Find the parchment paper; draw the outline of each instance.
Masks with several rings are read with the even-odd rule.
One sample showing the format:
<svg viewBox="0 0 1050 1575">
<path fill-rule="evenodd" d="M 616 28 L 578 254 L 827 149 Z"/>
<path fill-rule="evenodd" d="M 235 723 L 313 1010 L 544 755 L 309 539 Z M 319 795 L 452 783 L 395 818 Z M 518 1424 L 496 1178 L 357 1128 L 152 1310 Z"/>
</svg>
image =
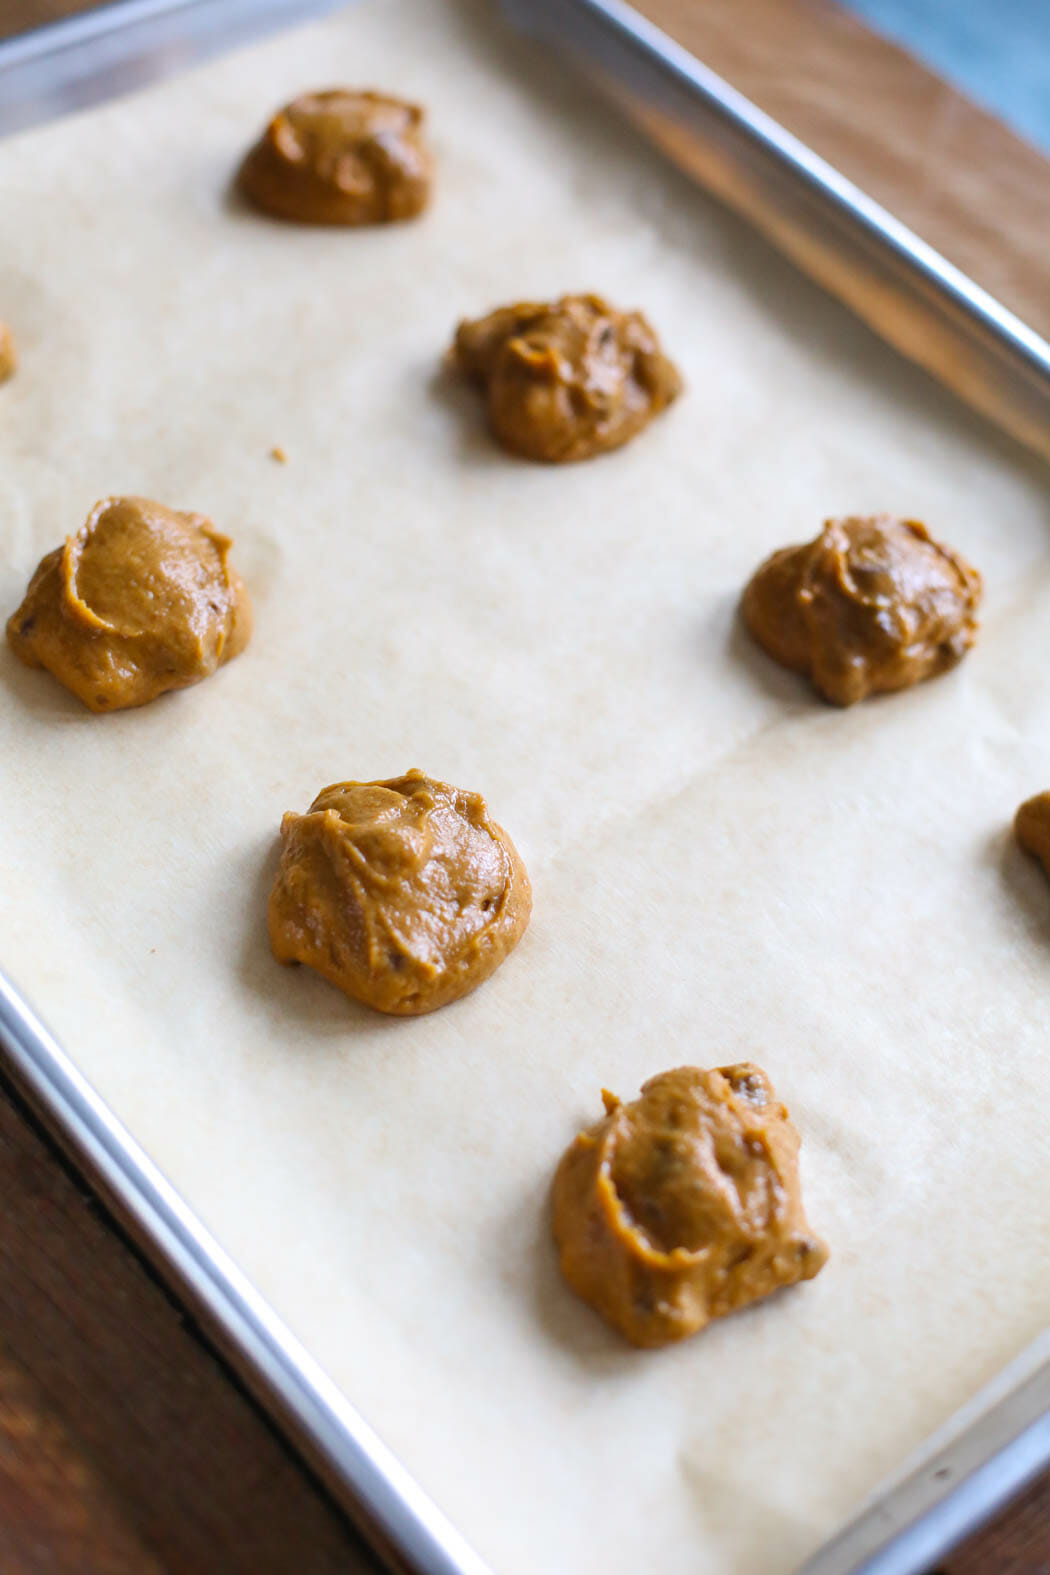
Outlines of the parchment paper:
<svg viewBox="0 0 1050 1575">
<path fill-rule="evenodd" d="M 356 9 L 140 95 L 0 146 L 0 311 L 17 329 L 23 370 L 0 394 L 0 598 L 12 610 L 35 564 L 107 492 L 134 491 L 207 513 L 232 536 L 258 612 L 249 652 L 203 686 L 122 716 L 91 717 L 51 679 L 0 655 L 0 958 L 102 1094 L 305 1343 L 500 1575 L 786 1571 L 823 1540 L 900 1460 L 1045 1324 L 1050 1297 L 1050 1067 L 1045 1050 L 1050 888 L 1006 835 L 1017 801 L 1050 783 L 1050 544 L 1045 473 L 894 356 L 674 173 L 561 71 L 501 32 L 483 4 L 364 0 Z M 547 1184 L 563 1146 L 598 1111 L 602 1083 L 628 1097 L 658 1069 L 751 1056 L 767 1069 L 801 1129 L 807 1210 L 833 1251 L 822 1277 L 662 1354 L 630 1350 L 561 1285 L 548 1237 Z M 536 892 L 533 926 L 508 964 L 467 1001 L 414 1023 L 370 1016 L 311 974 L 272 962 L 263 924 L 280 816 L 335 779 L 386 777 L 413 765 L 484 794 L 526 858 Z M 812 536 L 827 513 L 879 510 L 918 515 L 987 577 L 983 636 L 960 671 L 909 693 L 838 713 L 750 647 L 734 623 L 739 588 L 768 550 Z M 626 451 L 590 464 L 552 470 L 503 457 L 483 434 L 480 403 L 436 372 L 455 320 L 511 298 L 593 288 L 649 313 L 689 380 L 684 399 Z M 358 234 L 267 223 L 227 201 L 227 177 L 272 108 L 300 90 L 341 81 L 399 89 L 429 105 L 441 176 L 433 211 L 422 223 Z"/>
</svg>

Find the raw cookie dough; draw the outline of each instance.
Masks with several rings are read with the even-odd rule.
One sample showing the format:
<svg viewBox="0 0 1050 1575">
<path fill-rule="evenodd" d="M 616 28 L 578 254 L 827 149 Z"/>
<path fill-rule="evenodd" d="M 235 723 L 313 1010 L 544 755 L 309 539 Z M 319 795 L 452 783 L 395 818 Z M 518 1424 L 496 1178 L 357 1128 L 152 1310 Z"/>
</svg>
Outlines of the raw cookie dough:
<svg viewBox="0 0 1050 1575">
<path fill-rule="evenodd" d="M 424 110 L 417 106 L 378 92 L 337 89 L 303 95 L 279 110 L 241 165 L 237 181 L 243 194 L 260 209 L 279 218 L 305 223 L 352 226 L 375 224 L 415 217 L 427 205 L 432 177 L 432 159 L 423 135 Z"/>
<path fill-rule="evenodd" d="M 410 1016 L 430 1012 L 474 990 L 504 961 L 528 926 L 532 894 L 525 869 L 507 833 L 490 819 L 484 799 L 411 770 L 403 777 L 382 782 L 345 782 L 323 789 L 305 815 L 286 813 L 281 824 L 282 858 L 268 907 L 271 948 L 279 962 L 305 962 L 354 999 L 385 1013 Z"/>
<path fill-rule="evenodd" d="M 0 384 L 6 381 L 13 375 L 17 368 L 17 355 L 13 335 L 7 324 L 0 320 Z"/>
<path fill-rule="evenodd" d="M 576 1137 L 560 1163 L 553 1187 L 553 1228 L 563 1274 L 571 1287 L 634 1344 L 649 1348 L 685 1338 L 720 1317 L 820 1271 L 828 1256 L 826 1245 L 809 1230 L 803 1210 L 797 1167 L 799 1136 L 764 1073 L 750 1062 L 707 1071 L 686 1066 L 660 1074 L 643 1085 L 641 1097 L 627 1106 L 604 1090 L 605 1118 Z"/>
<path fill-rule="evenodd" d="M 15 653 L 28 667 L 44 666 L 94 712 L 142 706 L 164 692 L 196 684 L 244 650 L 251 633 L 251 607 L 244 585 L 227 563 L 230 540 L 201 515 L 177 512 L 141 497 L 108 497 L 95 505 L 82 529 L 41 560 L 20 607 L 7 623 L 7 637 Z"/>
<path fill-rule="evenodd" d="M 623 445 L 678 396 L 683 384 L 674 365 L 662 352 L 656 334 L 642 314 L 619 312 L 597 295 L 567 295 L 552 303 L 525 302 L 497 309 L 479 320 L 460 322 L 450 354 L 452 363 L 486 393 L 489 426 L 496 439 L 509 451 L 537 461 L 560 462 L 582 460 Z"/>
<path fill-rule="evenodd" d="M 1042 792 L 1025 801 L 1017 810 L 1014 821 L 1015 837 L 1021 848 L 1035 857 L 1041 862 L 1046 872 L 1050 877 L 1050 792 Z"/>
<path fill-rule="evenodd" d="M 900 690 L 955 667 L 975 641 L 981 576 L 957 554 L 932 540 L 922 523 L 885 516 L 830 519 L 814 542 L 779 550 L 760 566 L 743 593 L 742 613 L 750 633 L 776 661 L 809 677 L 820 694 L 835 705 L 848 706 L 876 692 Z"/>
</svg>

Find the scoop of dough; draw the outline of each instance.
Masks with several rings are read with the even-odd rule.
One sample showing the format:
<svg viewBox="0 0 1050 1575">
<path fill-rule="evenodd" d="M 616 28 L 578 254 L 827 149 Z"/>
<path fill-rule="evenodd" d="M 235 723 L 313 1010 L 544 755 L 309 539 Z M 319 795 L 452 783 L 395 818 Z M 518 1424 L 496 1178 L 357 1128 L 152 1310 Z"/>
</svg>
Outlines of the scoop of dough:
<svg viewBox="0 0 1050 1575">
<path fill-rule="evenodd" d="M 1042 792 L 1025 801 L 1017 810 L 1014 821 L 1015 837 L 1020 847 L 1038 859 L 1050 877 L 1050 792 Z"/>
<path fill-rule="evenodd" d="M 605 1092 L 606 1117 L 577 1137 L 560 1162 L 553 1187 L 553 1228 L 563 1274 L 571 1287 L 634 1344 L 649 1348 L 682 1339 L 704 1328 L 711 1321 L 819 1272 L 828 1257 L 826 1245 L 810 1232 L 803 1211 L 797 1167 L 799 1136 L 762 1070 L 751 1063 L 705 1071 L 687 1066 L 660 1074 L 643 1085 L 641 1097 L 627 1105 Z"/>
<path fill-rule="evenodd" d="M 420 107 L 377 92 L 336 89 L 303 95 L 279 110 L 241 165 L 238 179 L 241 192 L 260 209 L 279 218 L 305 223 L 356 226 L 408 219 L 422 212 L 429 198 L 433 163 L 423 135 L 424 112 Z"/>
<path fill-rule="evenodd" d="M 916 521 L 879 517 L 831 519 L 813 542 L 780 550 L 761 565 L 744 591 L 741 610 L 750 633 L 776 661 L 809 677 L 824 699 L 846 707 L 873 693 L 903 689 L 954 667 L 975 642 L 982 578 L 960 555 L 932 540 L 924 526 Z"/>
<path fill-rule="evenodd" d="M 525 868 L 506 832 L 490 819 L 484 799 L 413 771 L 400 778 L 370 783 L 346 782 L 323 789 L 305 815 L 286 813 L 281 826 L 282 856 L 268 909 L 271 946 L 277 961 L 307 963 L 352 998 L 383 1012 L 404 1016 L 425 1014 L 468 994 L 492 974 L 516 945 L 530 920 L 531 891 Z"/>
<path fill-rule="evenodd" d="M 17 354 L 13 335 L 11 330 L 6 323 L 0 321 L 0 385 L 12 377 L 17 368 Z"/>
<path fill-rule="evenodd" d="M 7 640 L 26 666 L 46 668 L 93 711 L 102 712 L 144 705 L 164 692 L 196 684 L 244 650 L 251 633 L 251 607 L 244 585 L 227 563 L 231 541 L 201 515 L 177 512 L 140 497 L 111 497 L 96 504 L 81 530 L 44 558 L 33 575 L 22 604 L 7 622 Z"/>
<path fill-rule="evenodd" d="M 495 310 L 483 318 L 459 324 L 451 353 L 452 363 L 486 392 L 490 431 L 507 450 L 534 460 L 563 462 L 586 459 L 626 443 L 679 395 L 682 385 L 678 371 L 662 351 L 655 332 L 642 314 L 618 312 L 598 295 L 567 295 L 552 303 L 525 302 Z"/>
</svg>

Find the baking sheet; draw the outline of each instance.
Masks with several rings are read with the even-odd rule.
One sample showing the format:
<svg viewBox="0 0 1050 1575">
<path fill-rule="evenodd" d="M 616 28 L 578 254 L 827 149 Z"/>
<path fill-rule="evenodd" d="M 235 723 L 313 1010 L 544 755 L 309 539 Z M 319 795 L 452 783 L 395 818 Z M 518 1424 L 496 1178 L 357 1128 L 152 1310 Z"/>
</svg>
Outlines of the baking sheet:
<svg viewBox="0 0 1050 1575">
<path fill-rule="evenodd" d="M 786 1570 L 815 1548 L 910 1450 L 1047 1322 L 1050 1173 L 1040 1012 L 1050 932 L 1050 893 L 1004 835 L 1017 800 L 1046 783 L 1049 689 L 1038 660 L 1050 595 L 1045 470 L 972 419 L 703 199 L 570 81 L 502 34 L 482 5 L 364 0 L 344 15 L 128 101 L 0 146 L 0 196 L 16 218 L 0 262 L 0 310 L 19 330 L 23 370 L 0 395 L 0 595 L 13 608 L 35 563 L 106 491 L 135 490 L 209 513 L 232 535 L 259 617 L 253 647 L 208 684 L 137 713 L 94 719 L 46 677 L 0 656 L 0 956 L 114 1108 L 281 1314 L 500 1575 L 543 1569 Z M 663 1066 L 750 1056 L 765 1064 L 802 1130 L 806 1206 L 834 1253 L 821 1279 L 662 1354 L 628 1350 L 560 1285 L 547 1237 L 545 1195 L 553 1163 L 606 1084 L 625 1096 Z M 528 862 L 537 901 L 532 928 L 510 962 L 473 998 L 416 1024 L 372 1018 L 310 975 L 271 962 L 263 922 L 280 814 L 339 776 L 388 776 L 412 764 L 484 792 Z M 846 714 L 825 709 L 742 640 L 733 617 L 738 589 L 765 551 L 812 534 L 826 512 L 887 508 L 918 515 L 980 565 L 988 586 L 979 648 L 950 678 Z M 650 313 L 687 375 L 689 394 L 628 451 L 566 471 L 529 467 L 490 448 L 474 396 L 434 372 L 455 319 L 510 297 L 593 287 Z M 340 78 L 413 92 L 430 105 L 442 176 L 435 209 L 420 225 L 356 236 L 284 229 L 242 211 L 225 195 L 229 170 L 272 106 L 298 90 Z"/>
</svg>

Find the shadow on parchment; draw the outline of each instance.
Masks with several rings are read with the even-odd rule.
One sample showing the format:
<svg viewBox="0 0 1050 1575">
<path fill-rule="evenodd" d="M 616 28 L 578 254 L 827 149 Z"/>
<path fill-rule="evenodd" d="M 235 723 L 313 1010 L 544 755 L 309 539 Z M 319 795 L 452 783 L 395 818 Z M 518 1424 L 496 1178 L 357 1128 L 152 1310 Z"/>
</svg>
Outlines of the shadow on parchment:
<svg viewBox="0 0 1050 1575">
<path fill-rule="evenodd" d="M 559 1151 L 553 1155 L 550 1174 L 525 1191 L 515 1206 L 492 1226 L 493 1239 L 487 1260 L 498 1266 L 522 1306 L 530 1307 L 538 1329 L 581 1367 L 612 1381 L 622 1374 L 626 1381 L 635 1381 L 640 1352 L 571 1289 L 561 1274 L 551 1226 L 551 1186 Z M 764 1305 L 796 1292 L 796 1286 L 780 1287 L 760 1304 L 743 1308 L 732 1315 L 733 1326 L 745 1330 L 752 1320 L 763 1316 Z M 649 1367 L 675 1358 L 678 1343 L 645 1351 L 642 1358 Z M 566 1129 L 563 1146 L 567 1146 L 578 1128 Z"/>
<path fill-rule="evenodd" d="M 740 607 L 739 597 L 734 595 L 718 608 L 718 618 L 727 625 L 725 651 L 731 664 L 746 673 L 753 685 L 786 708 L 787 712 L 801 715 L 829 709 L 802 675 L 792 671 L 776 661 L 761 647 L 747 629 Z"/>
<path fill-rule="evenodd" d="M 534 470 L 548 468 L 506 452 L 491 435 L 487 426 L 484 391 L 475 386 L 450 363 L 446 353 L 439 356 L 426 381 L 427 394 L 451 416 L 450 424 L 454 429 L 453 443 L 459 460 L 478 470 L 497 472 L 523 466 Z M 448 327 L 449 344 L 455 331 L 456 324 L 450 320 Z M 422 376 L 427 377 L 426 368 L 421 368 Z"/>
<path fill-rule="evenodd" d="M 494 1223 L 490 1262 L 499 1266 L 523 1307 L 531 1308 L 538 1330 L 589 1371 L 611 1377 L 622 1371 L 626 1377 L 634 1373 L 638 1353 L 589 1306 L 575 1295 L 561 1275 L 551 1229 L 550 1183 L 551 1177 L 528 1189 L 509 1213 Z M 566 1146 L 575 1133 L 566 1131 Z"/>
<path fill-rule="evenodd" d="M 1016 841 L 1011 824 L 1007 824 L 989 838 L 984 851 L 984 861 L 998 869 L 1000 878 L 1032 939 L 1044 947 L 1050 956 L 1050 882 L 1037 859 L 1023 850 Z"/>
<path fill-rule="evenodd" d="M 275 226 L 288 223 L 267 214 L 248 201 L 241 189 L 239 183 L 240 168 L 238 164 L 227 180 L 221 191 L 220 202 L 221 211 L 226 217 L 246 221 L 256 221 L 261 224 Z"/>
<path fill-rule="evenodd" d="M 784 720 L 810 715 L 831 715 L 849 710 L 824 699 L 805 676 L 784 666 L 767 653 L 750 633 L 743 618 L 738 599 L 734 598 L 735 606 L 727 613 L 723 605 L 717 615 L 727 623 L 725 650 L 731 665 L 745 671 L 753 685 L 781 706 Z M 866 712 L 882 706 L 900 704 L 899 696 L 910 691 L 879 691 L 868 695 L 859 703 Z M 943 677 L 931 681 L 941 683 Z"/>
<path fill-rule="evenodd" d="M 80 725 L 105 726 L 108 714 L 95 715 L 87 707 L 49 672 L 43 668 L 29 668 L 18 659 L 5 640 L 0 637 L 0 685 L 28 712 L 36 717 L 53 721 L 61 725 Z M 124 713 L 115 712 L 108 715 L 119 715 Z"/>
<path fill-rule="evenodd" d="M 252 864 L 248 911 L 243 917 L 243 937 L 237 971 L 241 984 L 256 1001 L 265 1007 L 267 1019 L 277 1033 L 286 1032 L 291 1052 L 307 1047 L 306 1040 L 337 1041 L 344 1049 L 363 1028 L 394 1033 L 414 1020 L 387 1016 L 354 1002 L 308 966 L 278 963 L 270 947 L 267 920 L 268 903 L 279 863 L 280 841 L 275 828 L 274 836 L 254 845 L 242 856 Z M 229 882 L 231 891 L 243 889 L 236 880 Z"/>
</svg>

